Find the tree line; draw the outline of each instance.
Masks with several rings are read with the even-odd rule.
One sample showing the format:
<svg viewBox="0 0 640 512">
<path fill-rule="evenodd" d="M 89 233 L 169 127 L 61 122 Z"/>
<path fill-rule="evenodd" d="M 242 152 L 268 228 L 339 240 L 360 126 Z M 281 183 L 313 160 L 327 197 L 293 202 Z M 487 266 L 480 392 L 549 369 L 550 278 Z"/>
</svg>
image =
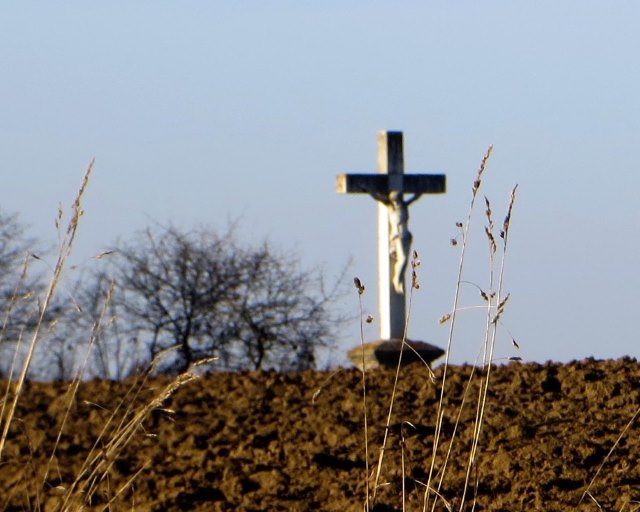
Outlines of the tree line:
<svg viewBox="0 0 640 512">
<path fill-rule="evenodd" d="M 327 287 L 322 271 L 304 269 L 296 256 L 276 250 L 268 240 L 253 245 L 240 242 L 233 226 L 220 233 L 208 227 L 189 230 L 158 226 L 142 230 L 96 258 L 101 261 L 73 282 L 64 282 L 48 310 L 29 377 L 46 380 L 72 378 L 82 366 L 85 378 L 121 379 L 141 371 L 176 374 L 198 364 L 209 370 L 251 370 L 260 369 L 301 370 L 315 367 L 319 350 L 332 346 L 336 332 L 346 318 L 337 315 L 332 305 L 341 293 L 341 279 Z M 39 299 L 47 285 L 46 271 L 36 272 L 34 268 L 47 269 L 37 262 L 47 260 L 36 248 L 40 243 L 28 237 L 18 215 L 0 213 L 0 377 L 10 377 L 11 368 L 20 363 L 21 350 L 38 317 Z"/>
</svg>

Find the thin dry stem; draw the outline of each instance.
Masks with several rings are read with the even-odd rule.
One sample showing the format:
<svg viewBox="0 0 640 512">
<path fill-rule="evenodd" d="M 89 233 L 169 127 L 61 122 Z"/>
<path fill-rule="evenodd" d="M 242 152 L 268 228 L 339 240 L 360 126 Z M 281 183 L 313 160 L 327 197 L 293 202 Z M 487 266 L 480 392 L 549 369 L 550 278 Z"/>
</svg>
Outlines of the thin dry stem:
<svg viewBox="0 0 640 512">
<path fill-rule="evenodd" d="M 111 507 L 114 503 L 117 498 L 130 487 L 131 487 L 136 478 L 150 465 L 150 461 L 146 461 L 141 468 L 137 471 L 118 489 L 110 500 L 104 506 L 101 510 L 103 511 L 111 510 Z"/>
<path fill-rule="evenodd" d="M 156 397 L 143 406 L 130 420 L 115 432 L 111 438 L 89 464 L 93 469 L 86 475 L 87 468 L 77 476 L 75 482 L 67 489 L 62 505 L 63 511 L 75 493 L 90 498 L 95 491 L 98 484 L 106 477 L 114 462 L 135 434 L 141 427 L 144 420 L 152 410 L 159 408 L 162 404 L 182 386 L 198 378 L 195 374 L 187 372 L 180 375 L 161 390 Z"/>
<path fill-rule="evenodd" d="M 579 503 L 583 503 L 582 502 L 586 496 L 590 497 L 593 501 L 597 503 L 595 499 L 592 495 L 590 491 L 594 483 L 595 482 L 604 466 L 615 450 L 626 433 L 636 420 L 640 414 L 640 408 L 638 408 L 632 417 L 622 430 L 615 442 L 601 463 L 598 468 L 581 497 Z"/>
<path fill-rule="evenodd" d="M 12 311 L 19 299 L 20 290 L 27 277 L 28 265 L 31 255 L 27 253 L 24 258 L 21 272 L 15 287 L 8 301 L 7 306 L 0 331 L 0 344 L 4 339 L 4 335 L 10 319 Z M 11 369 L 13 370 L 13 365 Z M 2 418 L 1 413 L 0 418 Z"/>
<path fill-rule="evenodd" d="M 493 146 L 489 146 L 481 161 L 472 189 L 472 196 L 465 224 L 459 223 L 455 224 L 462 230 L 462 244 L 458 268 L 458 272 L 454 294 L 453 304 L 449 327 L 441 387 L 438 405 L 431 463 L 429 470 L 426 488 L 426 497 L 423 508 L 426 512 L 429 504 L 429 492 L 436 462 L 442 428 L 442 424 L 444 416 L 444 400 L 448 366 L 455 327 L 459 300 L 467 245 L 468 245 L 468 236 L 475 204 L 477 193 L 481 185 L 482 176 L 485 170 L 486 164 L 492 152 Z M 437 497 L 436 495 L 433 506 L 435 508 Z"/>
<path fill-rule="evenodd" d="M 501 300 L 503 285 L 506 259 L 508 224 L 503 239 L 503 248 L 497 288 L 495 295 L 496 311 L 495 316 L 491 320 L 491 301 L 489 302 L 487 312 L 487 322 L 485 328 L 485 356 L 484 365 L 486 372 L 482 378 L 479 390 L 479 396 L 472 446 L 470 451 L 465 482 L 460 508 L 462 512 L 472 469 L 476 463 L 479 441 L 485 414 L 488 390 L 492 369 L 492 364 L 497 332 L 497 321 L 502 314 L 509 298 L 509 293 Z M 494 267 L 494 252 L 493 249 L 490 253 L 490 285 L 489 289 L 493 289 Z M 515 200 L 515 194 L 516 186 L 512 191 L 507 215 L 510 219 Z"/>
<path fill-rule="evenodd" d="M 406 503 L 405 466 L 405 449 L 406 447 L 404 433 L 404 421 L 401 425 L 400 429 L 401 443 L 400 441 L 401 451 L 401 467 L 402 489 L 402 511 L 404 512 L 406 509 Z"/>
<path fill-rule="evenodd" d="M 412 286 L 410 290 L 408 305 L 400 350 L 399 352 L 398 359 L 392 392 L 382 445 L 380 451 L 376 472 L 373 495 L 373 503 L 375 503 L 377 492 L 388 436 L 390 429 L 392 414 L 402 362 L 403 351 L 405 346 L 409 346 L 406 342 L 414 289 L 418 289 Z M 412 264 L 414 274 L 417 266 L 418 256 L 414 250 Z M 412 278 L 417 281 L 417 277 Z"/>
<path fill-rule="evenodd" d="M 26 253 L 24 259 L 21 273 L 14 289 L 9 299 L 2 326 L 0 329 L 0 344 L 3 340 L 11 315 L 13 309 L 17 303 L 20 290 L 27 277 L 28 265 L 30 258 L 30 254 Z M 15 371 L 19 353 L 22 346 L 23 334 L 22 328 L 19 333 L 17 342 L 14 351 L 7 381 L 7 386 L 3 396 L 2 405 L 0 409 L 0 425 L 5 418 L 5 410 L 10 394 L 13 378 L 14 371 Z M 0 457 L 1 459 L 1 450 Z"/>
<path fill-rule="evenodd" d="M 441 489 L 443 484 L 447 466 L 450 459 L 453 448 L 454 442 L 456 438 L 458 429 L 471 385 L 475 372 L 475 366 L 472 368 L 463 393 L 461 404 L 460 404 L 449 443 L 446 454 L 443 461 L 443 465 L 439 472 L 439 476 L 440 476 L 435 494 L 442 499 L 442 498 L 438 493 Z M 451 506 L 447 506 L 448 510 L 451 510 Z"/>
<path fill-rule="evenodd" d="M 94 323 L 84 361 L 78 370 L 76 375 L 67 393 L 70 397 L 55 441 L 54 446 L 46 466 L 42 482 L 43 488 L 49 473 L 50 467 L 54 459 L 61 437 L 72 407 L 73 399 L 77 394 L 78 388 L 91 351 L 97 339 L 98 334 L 112 297 L 115 283 L 111 282 L 104 301 L 97 321 Z"/>
<path fill-rule="evenodd" d="M 360 317 L 360 336 L 362 355 L 362 381 L 363 403 L 364 425 L 365 460 L 365 487 L 366 491 L 365 508 L 365 512 L 369 512 L 370 508 L 370 503 L 369 499 L 370 495 L 369 480 L 369 453 L 368 430 L 367 403 L 366 372 L 366 364 L 364 342 L 364 330 L 363 317 L 362 296 L 366 288 L 361 283 L 360 278 L 354 278 L 354 283 L 358 292 L 358 297 Z"/>
<path fill-rule="evenodd" d="M 104 454 L 103 449 L 99 447 L 104 444 L 103 441 L 107 436 L 108 431 L 115 421 L 120 410 L 124 408 L 119 424 L 115 427 L 112 436 L 112 440 L 120 432 L 124 429 L 125 423 L 127 418 L 134 414 L 133 409 L 133 405 L 138 398 L 149 376 L 160 360 L 163 356 L 170 352 L 173 346 L 156 355 L 143 375 L 137 379 L 110 415 L 96 439 L 74 481 L 68 490 L 68 497 L 65 499 L 69 499 L 82 478 L 88 473 L 91 467 L 96 465 Z M 89 480 L 94 480 L 101 478 L 101 474 L 94 472 Z"/>
</svg>

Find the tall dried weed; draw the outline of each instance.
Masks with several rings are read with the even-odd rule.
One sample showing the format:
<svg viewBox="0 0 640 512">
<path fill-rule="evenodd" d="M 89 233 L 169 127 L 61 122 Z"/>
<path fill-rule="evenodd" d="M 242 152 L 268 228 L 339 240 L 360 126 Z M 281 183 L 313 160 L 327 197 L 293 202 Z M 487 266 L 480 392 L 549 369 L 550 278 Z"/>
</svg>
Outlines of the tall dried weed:
<svg viewBox="0 0 640 512">
<path fill-rule="evenodd" d="M 108 499 L 101 510 L 108 510 L 146 467 L 144 463 L 126 482 L 116 489 L 109 488 L 109 473 L 114 463 L 141 428 L 144 421 L 153 410 L 161 408 L 163 403 L 178 389 L 198 377 L 190 369 L 176 377 L 140 406 L 140 396 L 155 365 L 164 354 L 159 354 L 145 372 L 136 379 L 126 394 L 112 410 L 75 477 L 69 482 L 59 484 L 56 502 L 47 501 L 47 510 L 64 511 L 81 509 L 90 504 L 98 491 Z M 54 224 L 59 231 L 59 245 L 55 262 L 43 297 L 37 299 L 37 320 L 23 357 L 18 356 L 22 348 L 22 334 L 16 342 L 14 355 L 0 409 L 0 462 L 6 462 L 3 457 L 8 441 L 10 430 L 15 423 L 19 423 L 15 416 L 17 406 L 22 397 L 26 380 L 38 346 L 45 334 L 46 314 L 63 276 L 67 260 L 71 253 L 83 212 L 82 203 L 94 165 L 93 160 L 84 173 L 79 189 L 72 204 L 70 217 L 64 231 L 60 231 L 63 220 L 63 211 L 60 207 Z M 29 441 L 33 481 L 27 487 L 33 490 L 34 496 L 24 496 L 24 503 L 28 503 L 28 510 L 42 510 L 50 483 L 50 474 L 59 461 L 56 454 L 62 435 L 66 432 L 67 424 L 91 350 L 94 346 L 113 292 L 113 283 L 103 302 L 102 311 L 89 336 L 88 350 L 74 378 L 70 383 L 62 399 L 65 407 L 58 425 L 54 445 L 44 468 L 38 468 L 33 461 L 36 455 Z M 19 291 L 27 273 L 31 258 L 40 259 L 38 255 L 30 254 L 25 257 L 24 264 L 13 295 L 8 302 L 3 317 L 1 336 L 12 315 L 14 305 L 20 300 Z M 197 364 L 209 363 L 210 358 Z"/>
<path fill-rule="evenodd" d="M 447 381 L 451 350 L 454 343 L 458 315 L 464 309 L 459 306 L 462 286 L 469 283 L 463 279 L 470 232 L 475 216 L 475 205 L 493 149 L 491 145 L 482 158 L 471 188 L 471 199 L 465 222 L 457 222 L 458 236 L 451 239 L 451 244 L 460 249 L 452 308 L 440 318 L 440 323 L 449 326 L 441 380 L 437 383 L 430 365 L 423 361 L 429 379 L 439 387 L 439 398 L 434 423 L 434 433 L 431 459 L 428 466 L 426 482 L 413 481 L 425 489 L 421 507 L 424 512 L 428 510 L 434 511 L 439 501 L 449 512 L 454 509 L 454 500 L 443 496 L 442 487 L 464 408 L 469 406 L 469 393 L 474 379 L 479 379 L 478 393 L 473 418 L 473 436 L 466 463 L 466 475 L 462 494 L 454 499 L 460 511 L 464 510 L 468 495 L 472 488 L 474 492 L 472 510 L 476 505 L 475 491 L 481 477 L 474 471 L 480 448 L 481 432 L 485 415 L 498 330 L 510 296 L 503 292 L 504 277 L 509 233 L 516 196 L 517 185 L 512 189 L 505 217 L 497 234 L 490 200 L 485 197 L 485 210 L 486 224 L 484 230 L 488 246 L 489 274 L 486 290 L 473 283 L 479 290 L 482 301 L 481 307 L 486 309 L 480 370 L 472 369 L 457 410 L 446 410 L 445 398 L 449 392 Z M 402 373 L 402 354 L 405 349 L 413 350 L 411 346 L 406 343 L 413 293 L 419 289 L 418 272 L 420 261 L 415 250 L 411 264 L 412 272 L 404 334 L 394 378 L 385 427 L 377 462 L 373 473 L 368 466 L 370 447 L 367 417 L 366 367 L 364 357 L 364 333 L 361 322 L 360 330 L 363 356 L 362 370 L 366 473 L 366 495 L 363 508 L 367 512 L 375 507 L 379 489 L 385 484 L 381 482 L 384 471 L 384 456 L 393 416 L 394 403 Z M 401 439 L 402 511 L 406 510 L 406 476 L 403 427 L 413 425 L 408 421 L 401 419 Z M 445 417 L 451 417 L 454 426 L 447 448 L 443 447 L 442 432 Z M 357 277 L 355 282 L 358 293 L 361 317 L 362 313 L 361 297 L 365 288 Z M 513 346 L 518 348 L 517 342 L 512 338 Z M 373 486 L 368 485 L 373 478 Z"/>
</svg>

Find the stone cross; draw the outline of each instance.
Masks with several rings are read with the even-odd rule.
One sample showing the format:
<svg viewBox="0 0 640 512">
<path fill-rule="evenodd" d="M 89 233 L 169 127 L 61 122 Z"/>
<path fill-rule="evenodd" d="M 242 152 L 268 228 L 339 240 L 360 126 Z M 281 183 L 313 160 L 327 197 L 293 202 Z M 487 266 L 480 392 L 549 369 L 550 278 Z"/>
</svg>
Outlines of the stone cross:
<svg viewBox="0 0 640 512">
<path fill-rule="evenodd" d="M 411 248 L 412 236 L 408 228 L 409 206 L 423 194 L 445 193 L 447 178 L 443 175 L 415 174 L 404 174 L 403 139 L 403 132 L 387 131 L 379 131 L 378 136 L 378 174 L 342 174 L 337 176 L 337 193 L 365 193 L 371 195 L 378 203 L 378 292 L 380 324 L 380 335 L 382 340 L 402 339 L 404 335 L 406 315 L 406 299 L 405 284 L 407 267 L 411 257 Z M 406 200 L 404 194 L 413 194 Z"/>
</svg>

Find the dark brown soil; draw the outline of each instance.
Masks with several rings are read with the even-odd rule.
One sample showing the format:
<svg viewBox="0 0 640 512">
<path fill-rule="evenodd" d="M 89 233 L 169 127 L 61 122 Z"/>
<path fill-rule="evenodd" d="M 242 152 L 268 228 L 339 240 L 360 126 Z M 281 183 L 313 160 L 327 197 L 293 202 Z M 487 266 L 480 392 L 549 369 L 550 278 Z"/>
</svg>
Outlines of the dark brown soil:
<svg viewBox="0 0 640 512">
<path fill-rule="evenodd" d="M 343 370 L 333 375 L 323 372 L 212 374 L 187 384 L 150 414 L 122 452 L 107 453 L 106 440 L 99 441 L 93 455 L 106 462 L 98 473 L 103 477 L 95 491 L 76 492 L 73 504 L 90 503 L 85 510 L 102 510 L 113 497 L 109 510 L 363 511 L 366 475 L 361 373 L 357 370 Z M 633 358 L 613 361 L 584 361 L 567 364 L 509 364 L 492 370 L 476 464 L 472 466 L 464 510 L 482 511 L 557 510 L 599 510 L 627 511 L 638 510 L 640 499 L 640 436 L 637 422 L 624 431 L 640 407 L 640 366 Z M 121 419 L 123 411 L 116 409 L 122 398 L 136 386 L 134 381 L 119 383 L 95 381 L 80 386 L 43 487 L 39 487 L 64 414 L 66 384 L 30 384 L 23 397 L 0 463 L 0 510 L 54 510 L 82 469 L 82 465 L 104 426 L 113 411 Z M 437 385 L 432 384 L 423 366 L 404 367 L 399 383 L 373 511 L 403 510 L 403 473 L 406 510 L 423 510 L 424 485 L 429 479 L 442 368 L 436 370 Z M 479 376 L 472 379 L 457 428 L 455 423 L 472 367 L 451 367 L 448 373 L 442 434 L 430 485 L 442 495 L 435 510 L 460 509 L 475 420 Z M 368 374 L 369 466 L 373 473 L 380 453 L 395 372 L 381 369 Z M 140 406 L 156 396 L 169 379 L 148 381 L 138 398 L 127 397 L 124 403 Z M 603 462 L 603 468 L 581 504 L 581 497 Z M 452 450 L 445 469 L 444 460 L 453 436 Z M 118 490 L 133 477 L 133 484 L 118 495 Z M 79 485 L 92 479 L 86 474 L 79 481 Z M 617 448 L 606 458 L 619 437 Z"/>
</svg>

